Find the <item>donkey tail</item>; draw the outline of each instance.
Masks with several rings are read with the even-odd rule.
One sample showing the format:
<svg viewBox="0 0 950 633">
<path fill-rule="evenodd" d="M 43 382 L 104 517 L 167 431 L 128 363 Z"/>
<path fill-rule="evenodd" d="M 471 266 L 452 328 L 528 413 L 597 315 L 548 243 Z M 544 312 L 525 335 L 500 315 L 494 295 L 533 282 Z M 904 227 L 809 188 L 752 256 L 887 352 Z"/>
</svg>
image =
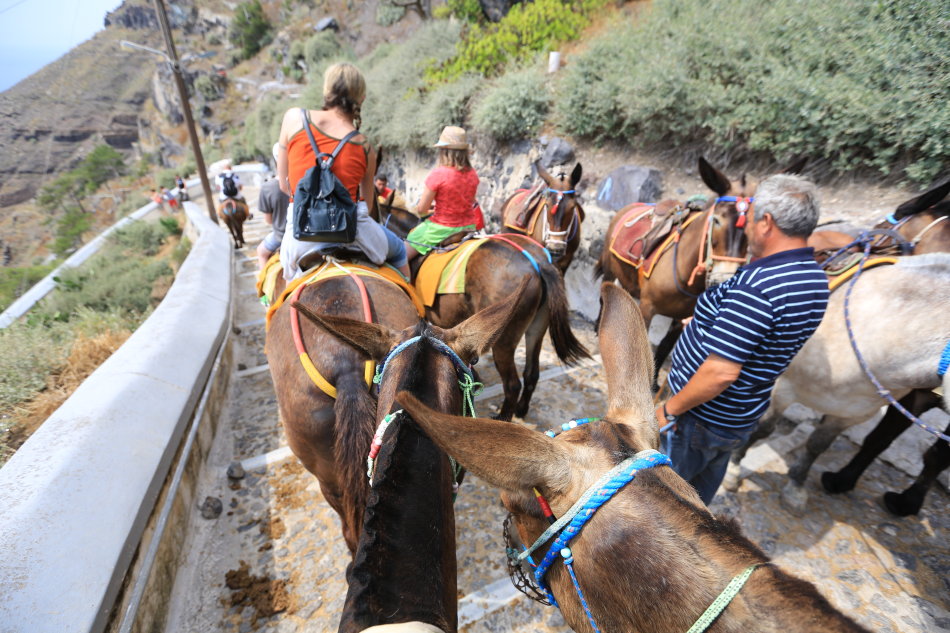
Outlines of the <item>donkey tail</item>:
<svg viewBox="0 0 950 633">
<path fill-rule="evenodd" d="M 342 478 L 344 517 L 344 525 L 353 528 L 354 543 L 359 536 L 369 491 L 365 462 L 371 446 L 374 431 L 376 404 L 368 390 L 362 374 L 363 363 L 359 363 L 360 371 L 347 373 L 337 379 L 337 398 L 334 404 L 335 422 L 335 434 L 334 454 Z"/>
<path fill-rule="evenodd" d="M 541 279 L 544 285 L 550 317 L 550 334 L 558 358 L 563 362 L 569 365 L 574 365 L 584 358 L 590 358 L 590 353 L 576 337 L 571 329 L 568 311 L 568 304 L 563 277 L 558 269 L 544 260 L 539 261 Z"/>
</svg>

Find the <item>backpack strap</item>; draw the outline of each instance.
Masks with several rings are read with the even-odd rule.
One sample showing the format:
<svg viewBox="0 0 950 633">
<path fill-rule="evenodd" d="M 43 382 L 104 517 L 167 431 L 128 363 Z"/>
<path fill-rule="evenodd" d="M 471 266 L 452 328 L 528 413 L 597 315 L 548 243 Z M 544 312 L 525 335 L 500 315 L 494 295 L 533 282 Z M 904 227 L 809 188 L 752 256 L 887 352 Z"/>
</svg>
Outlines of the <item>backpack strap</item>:
<svg viewBox="0 0 950 633">
<path fill-rule="evenodd" d="M 300 107 L 304 123 L 304 128 L 306 131 L 313 150 L 315 155 L 315 160 L 319 163 L 320 158 L 327 157 L 326 162 L 326 168 L 330 168 L 338 154 L 349 140 L 359 134 L 359 130 L 355 129 L 342 138 L 331 154 L 321 153 L 317 145 L 314 137 L 310 128 L 311 123 L 306 109 Z"/>
</svg>

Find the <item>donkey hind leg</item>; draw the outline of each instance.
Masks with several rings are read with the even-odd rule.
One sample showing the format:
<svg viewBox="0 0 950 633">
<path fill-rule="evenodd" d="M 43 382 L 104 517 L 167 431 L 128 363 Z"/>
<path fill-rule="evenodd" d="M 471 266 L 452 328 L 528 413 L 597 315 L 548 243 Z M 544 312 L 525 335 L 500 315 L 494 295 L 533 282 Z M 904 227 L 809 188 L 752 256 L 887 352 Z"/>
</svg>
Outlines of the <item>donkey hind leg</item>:
<svg viewBox="0 0 950 633">
<path fill-rule="evenodd" d="M 539 377 L 539 360 L 544 336 L 549 324 L 547 309 L 543 306 L 538 311 L 525 334 L 526 352 L 526 358 L 523 376 L 524 381 L 520 399 L 514 414 L 522 419 L 528 412 L 531 398 L 536 387 Z"/>
<path fill-rule="evenodd" d="M 950 465 L 950 444 L 941 439 L 934 443 L 924 454 L 924 466 L 913 485 L 902 493 L 888 492 L 884 494 L 882 500 L 886 508 L 895 515 L 902 516 L 917 515 L 920 510 L 926 495 L 940 473 Z M 950 425 L 948 425 L 945 434 L 950 434 Z"/>
<path fill-rule="evenodd" d="M 833 494 L 851 491 L 855 486 L 857 481 L 869 465 L 901 434 L 911 425 L 910 421 L 893 406 L 889 406 L 883 418 L 864 440 L 858 452 L 846 466 L 836 472 L 826 472 L 821 475 L 821 482 L 826 491 Z M 916 415 L 940 404 L 939 396 L 928 390 L 913 390 L 898 402 Z"/>
<path fill-rule="evenodd" d="M 522 334 L 519 332 L 516 339 L 512 342 L 510 334 L 506 332 L 500 340 L 496 342 L 492 349 L 494 362 L 502 383 L 504 395 L 504 401 L 496 419 L 510 421 L 515 411 L 521 389 L 521 382 L 519 378 L 514 357 L 515 350 Z"/>
</svg>

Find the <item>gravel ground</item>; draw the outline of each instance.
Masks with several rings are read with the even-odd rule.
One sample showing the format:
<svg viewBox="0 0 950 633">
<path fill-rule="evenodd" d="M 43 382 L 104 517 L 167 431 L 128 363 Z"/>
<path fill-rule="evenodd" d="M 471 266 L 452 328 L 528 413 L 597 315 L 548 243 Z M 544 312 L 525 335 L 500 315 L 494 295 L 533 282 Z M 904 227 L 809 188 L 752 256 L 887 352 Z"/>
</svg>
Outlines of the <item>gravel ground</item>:
<svg viewBox="0 0 950 633">
<path fill-rule="evenodd" d="M 234 345 L 239 372 L 231 381 L 228 407 L 200 481 L 198 499 L 217 495 L 226 509 L 217 520 L 197 520 L 188 544 L 189 558 L 178 576 L 166 628 L 167 632 L 336 631 L 345 593 L 344 572 L 348 559 L 336 516 L 323 501 L 316 480 L 280 448 L 286 446 L 268 371 L 254 371 L 266 363 L 263 353 L 263 312 L 252 293 L 254 277 L 240 274 L 253 270 L 253 249 L 266 231 L 259 214 L 246 227 L 249 245 L 235 266 L 235 322 L 243 325 Z M 817 473 L 844 465 L 858 446 L 842 436 L 818 462 L 806 485 L 810 495 L 804 513 L 789 513 L 780 503 L 780 493 L 787 480 L 783 452 L 804 440 L 804 430 L 789 428 L 750 453 L 743 465 L 755 467 L 736 492 L 720 491 L 711 509 L 738 519 L 745 533 L 787 570 L 815 583 L 833 604 L 876 632 L 899 633 L 950 631 L 950 496 L 942 489 L 932 490 L 919 517 L 894 518 L 878 502 L 885 490 L 904 490 L 912 477 L 880 460 L 870 467 L 854 492 L 832 498 L 821 490 Z M 457 503 L 458 549 L 461 632 L 569 631 L 556 609 L 536 604 L 517 593 L 506 580 L 501 539 L 502 509 L 496 492 L 471 475 L 463 485 Z M 543 380 L 534 396 L 532 410 L 522 423 L 544 430 L 572 417 L 602 414 L 605 401 L 605 382 L 598 362 Z M 229 463 L 276 452 L 275 462 L 232 483 L 225 474 Z M 578 321 L 575 328 L 591 350 L 598 349 L 591 325 Z M 478 365 L 486 385 L 498 383 L 489 356 Z M 498 409 L 502 397 L 495 395 L 479 402 L 479 412 L 485 416 Z M 548 343 L 542 357 L 542 371 L 559 366 Z"/>
</svg>

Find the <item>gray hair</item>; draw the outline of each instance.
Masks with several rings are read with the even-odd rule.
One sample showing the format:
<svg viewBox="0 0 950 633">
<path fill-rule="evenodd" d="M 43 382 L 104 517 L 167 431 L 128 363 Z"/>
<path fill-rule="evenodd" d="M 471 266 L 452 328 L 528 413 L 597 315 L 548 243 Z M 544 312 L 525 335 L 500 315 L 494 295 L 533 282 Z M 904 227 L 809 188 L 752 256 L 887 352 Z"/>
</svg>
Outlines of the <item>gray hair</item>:
<svg viewBox="0 0 950 633">
<path fill-rule="evenodd" d="M 754 195 L 754 217 L 757 221 L 762 219 L 766 213 L 771 215 L 780 231 L 788 236 L 808 237 L 816 228 L 820 212 L 816 186 L 807 180 L 798 176 L 785 174 L 778 174 L 770 177 L 760 183 Z"/>
</svg>

